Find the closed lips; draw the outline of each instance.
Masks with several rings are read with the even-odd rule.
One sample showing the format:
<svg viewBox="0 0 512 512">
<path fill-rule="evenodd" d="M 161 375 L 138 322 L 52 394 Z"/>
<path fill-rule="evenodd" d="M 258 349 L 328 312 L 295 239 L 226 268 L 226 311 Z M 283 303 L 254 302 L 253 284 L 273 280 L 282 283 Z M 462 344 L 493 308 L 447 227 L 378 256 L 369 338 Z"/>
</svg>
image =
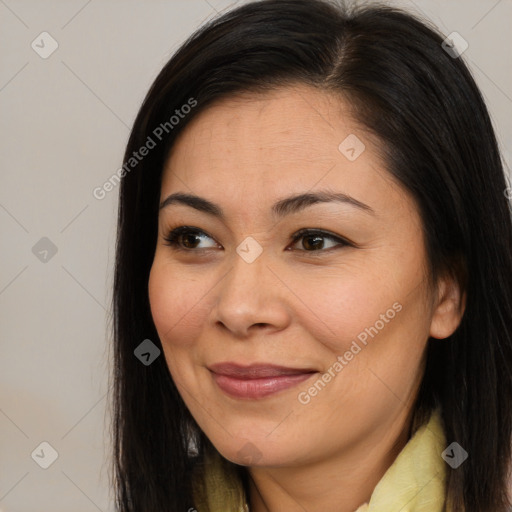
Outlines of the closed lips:
<svg viewBox="0 0 512 512">
<path fill-rule="evenodd" d="M 209 369 L 216 374 L 228 376 L 240 379 L 254 379 L 274 377 L 289 375 L 298 375 L 308 373 L 315 373 L 316 370 L 309 368 L 298 369 L 267 364 L 263 364 L 244 366 L 233 363 L 220 363 L 209 366 Z"/>
<path fill-rule="evenodd" d="M 209 367 L 215 382 L 220 390 L 231 398 L 251 400 L 264 398 L 290 388 L 310 378 L 316 371 L 309 368 L 298 369 L 271 365 L 259 365 L 243 366 L 232 363 L 220 363 Z"/>
</svg>

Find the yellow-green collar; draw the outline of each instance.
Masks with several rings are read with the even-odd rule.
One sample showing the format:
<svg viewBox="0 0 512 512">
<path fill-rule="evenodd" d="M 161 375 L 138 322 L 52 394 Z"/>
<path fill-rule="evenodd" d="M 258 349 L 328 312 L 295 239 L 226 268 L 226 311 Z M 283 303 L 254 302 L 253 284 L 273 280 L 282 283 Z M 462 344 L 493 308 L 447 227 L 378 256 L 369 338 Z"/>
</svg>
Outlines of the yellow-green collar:
<svg viewBox="0 0 512 512">
<path fill-rule="evenodd" d="M 356 512 L 445 512 L 445 494 L 446 464 L 440 455 L 446 447 L 445 437 L 439 410 L 435 410 L 432 414 L 429 421 L 418 429 L 393 462 L 375 488 L 368 504 L 360 506 Z"/>
<path fill-rule="evenodd" d="M 441 455 L 446 446 L 440 411 L 435 409 L 427 423 L 419 427 L 376 486 L 368 503 L 361 506 L 354 512 L 445 512 L 445 489 L 446 467 Z M 247 508 L 243 487 L 234 465 L 215 452 L 209 456 L 203 467 L 208 469 L 201 473 L 197 473 L 194 482 L 194 499 L 197 509 L 201 512 L 244 512 Z"/>
</svg>

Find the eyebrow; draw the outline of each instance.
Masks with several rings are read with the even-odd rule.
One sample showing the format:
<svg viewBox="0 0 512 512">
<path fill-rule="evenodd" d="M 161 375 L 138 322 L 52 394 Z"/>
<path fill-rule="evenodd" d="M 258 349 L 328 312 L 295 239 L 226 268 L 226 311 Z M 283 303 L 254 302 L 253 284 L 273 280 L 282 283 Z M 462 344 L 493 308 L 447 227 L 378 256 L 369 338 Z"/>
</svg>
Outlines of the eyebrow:
<svg viewBox="0 0 512 512">
<path fill-rule="evenodd" d="M 371 207 L 347 194 L 328 191 L 317 191 L 313 193 L 309 192 L 293 195 L 277 201 L 272 207 L 272 213 L 278 217 L 283 217 L 301 211 L 314 204 L 321 203 L 335 202 L 347 204 L 367 213 L 375 215 L 375 211 Z M 206 199 L 193 194 L 177 192 L 170 195 L 160 203 L 160 210 L 172 204 L 182 204 L 193 208 L 197 210 L 219 218 L 225 221 L 225 215 L 221 207 Z"/>
</svg>

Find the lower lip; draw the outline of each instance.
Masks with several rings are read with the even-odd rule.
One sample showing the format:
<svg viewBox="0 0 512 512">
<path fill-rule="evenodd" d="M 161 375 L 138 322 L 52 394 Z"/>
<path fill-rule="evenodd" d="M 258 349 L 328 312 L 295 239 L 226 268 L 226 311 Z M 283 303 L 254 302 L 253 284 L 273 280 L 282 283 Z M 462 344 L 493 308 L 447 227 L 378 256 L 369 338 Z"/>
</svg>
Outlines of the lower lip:
<svg viewBox="0 0 512 512">
<path fill-rule="evenodd" d="M 316 373 L 310 373 L 291 375 L 286 375 L 253 379 L 241 379 L 234 377 L 212 373 L 214 379 L 219 388 L 228 396 L 240 399 L 258 399 L 266 397 L 295 386 L 305 381 Z"/>
</svg>

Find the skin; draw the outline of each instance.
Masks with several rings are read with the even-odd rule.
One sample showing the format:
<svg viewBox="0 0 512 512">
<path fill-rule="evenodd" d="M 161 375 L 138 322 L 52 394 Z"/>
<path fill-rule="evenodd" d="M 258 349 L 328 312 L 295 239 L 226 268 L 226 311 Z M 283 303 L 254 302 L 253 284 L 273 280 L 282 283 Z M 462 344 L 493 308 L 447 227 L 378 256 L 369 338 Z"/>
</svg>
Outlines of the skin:
<svg viewBox="0 0 512 512">
<path fill-rule="evenodd" d="M 339 96 L 298 84 L 259 95 L 241 95 L 217 102 L 193 119 L 177 139 L 163 173 L 161 201 L 174 192 L 192 193 L 216 203 L 226 213 L 223 220 L 183 204 L 172 204 L 159 211 L 159 236 L 149 280 L 150 306 L 171 375 L 196 421 L 224 458 L 249 467 L 251 511 L 352 512 L 369 500 L 374 488 L 408 440 L 412 408 L 422 378 L 428 337 L 447 338 L 460 323 L 464 307 L 456 282 L 448 277 L 440 280 L 436 289 L 427 286 L 426 256 L 419 215 L 413 200 L 388 172 L 378 156 L 378 141 L 352 119 L 347 105 Z M 312 368 L 320 372 L 307 381 L 264 399 L 242 400 L 229 397 L 217 387 L 207 366 L 227 360 L 245 364 L 264 362 L 297 368 Z M 308 404 L 298 402 L 298 392 L 305 391 L 349 349 L 356 336 L 374 324 L 397 302 L 403 307 L 354 357 Z M 289 195 L 326 190 L 345 193 L 371 207 L 374 215 L 345 203 L 321 202 L 279 219 L 271 214 L 271 205 Z M 179 251 L 165 243 L 170 230 L 181 225 L 193 226 L 205 232 Z M 316 247 L 310 235 L 293 242 L 292 235 L 302 228 L 326 230 L 354 244 L 344 246 L 325 236 Z M 355 134 L 367 147 L 355 161 L 348 160 L 337 147 L 350 134 Z M 258 241 L 263 252 L 249 264 L 235 250 L 248 235 Z"/>
</svg>

